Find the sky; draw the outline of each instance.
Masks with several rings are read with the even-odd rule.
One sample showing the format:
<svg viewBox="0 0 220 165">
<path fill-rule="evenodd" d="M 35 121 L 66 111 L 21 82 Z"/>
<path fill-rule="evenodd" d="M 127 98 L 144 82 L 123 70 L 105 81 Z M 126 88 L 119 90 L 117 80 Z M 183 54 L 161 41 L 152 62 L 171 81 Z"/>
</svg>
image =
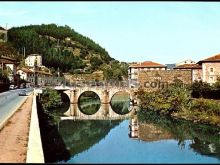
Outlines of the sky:
<svg viewBox="0 0 220 165">
<path fill-rule="evenodd" d="M 175 2 L 169 1 L 165 2 L 159 1 L 158 2 L 152 1 L 101 1 L 43 1 L 0 1 L 0 26 L 8 28 L 34 24 L 47 24 L 54 23 L 60 26 L 67 25 L 79 33 L 90 38 L 104 48 L 108 52 L 110 56 L 120 61 L 129 62 L 153 61 L 158 63 L 165 64 L 177 63 L 185 60 L 190 59 L 196 62 L 220 53 L 220 2 Z"/>
</svg>

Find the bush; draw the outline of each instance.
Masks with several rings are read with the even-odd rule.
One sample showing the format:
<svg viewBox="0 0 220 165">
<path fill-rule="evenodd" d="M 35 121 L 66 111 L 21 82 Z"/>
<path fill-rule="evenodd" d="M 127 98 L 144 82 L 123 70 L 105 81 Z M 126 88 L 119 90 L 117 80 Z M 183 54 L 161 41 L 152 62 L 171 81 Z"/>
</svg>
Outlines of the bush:
<svg viewBox="0 0 220 165">
<path fill-rule="evenodd" d="M 41 97 L 40 101 L 42 105 L 44 110 L 47 111 L 52 111 L 56 108 L 61 107 L 62 103 L 61 95 L 55 90 L 48 88 L 44 91 L 43 92 L 43 93 Z"/>
</svg>

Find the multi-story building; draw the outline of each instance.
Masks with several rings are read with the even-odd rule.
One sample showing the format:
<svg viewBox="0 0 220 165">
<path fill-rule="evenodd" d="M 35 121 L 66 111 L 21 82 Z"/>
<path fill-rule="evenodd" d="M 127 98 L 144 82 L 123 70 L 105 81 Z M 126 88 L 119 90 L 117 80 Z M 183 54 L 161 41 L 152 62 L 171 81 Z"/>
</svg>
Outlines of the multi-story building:
<svg viewBox="0 0 220 165">
<path fill-rule="evenodd" d="M 20 76 L 20 79 L 22 79 L 32 84 L 33 87 L 34 83 L 34 79 L 35 81 L 34 76 L 34 72 L 32 70 L 25 68 L 21 68 L 17 70 L 17 74 L 21 75 Z"/>
<path fill-rule="evenodd" d="M 155 62 L 150 61 L 147 61 L 143 62 L 139 62 L 130 64 L 128 72 L 129 77 L 131 80 L 136 79 L 137 79 L 138 75 L 139 70 L 140 71 L 155 70 L 166 70 L 166 66 Z"/>
<path fill-rule="evenodd" d="M 62 77 L 53 77 L 51 73 L 43 71 L 40 71 L 36 70 L 35 73 L 33 69 L 21 68 L 17 70 L 17 72 L 20 76 L 20 78 L 26 81 L 32 85 L 33 87 L 35 83 L 36 86 L 44 86 L 48 84 L 53 85 L 55 85 L 60 84 L 64 82 L 64 78 Z"/>
<path fill-rule="evenodd" d="M 38 54 L 32 54 L 28 55 L 28 56 L 25 60 L 25 65 L 30 67 L 34 67 L 34 65 L 40 67 L 42 66 L 42 56 Z"/>
<path fill-rule="evenodd" d="M 217 81 L 217 77 L 220 77 L 220 54 L 216 54 L 218 55 L 215 55 L 211 57 L 205 59 L 198 62 L 197 63 L 202 66 L 202 78 L 203 82 L 208 82 L 206 83 L 212 84 L 216 82 Z"/>
<path fill-rule="evenodd" d="M 198 81 L 202 80 L 202 66 L 198 64 L 190 63 L 189 64 L 185 64 L 179 65 L 172 69 L 179 70 L 191 70 L 192 80 L 193 83 L 196 79 Z"/>
</svg>

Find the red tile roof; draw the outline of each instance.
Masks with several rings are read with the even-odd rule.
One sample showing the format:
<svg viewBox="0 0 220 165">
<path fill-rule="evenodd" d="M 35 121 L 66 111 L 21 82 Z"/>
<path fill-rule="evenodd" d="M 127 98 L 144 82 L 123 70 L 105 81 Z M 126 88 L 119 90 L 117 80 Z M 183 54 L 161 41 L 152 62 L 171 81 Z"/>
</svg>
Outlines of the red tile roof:
<svg viewBox="0 0 220 165">
<path fill-rule="evenodd" d="M 34 72 L 26 68 L 21 68 L 17 70 L 21 70 L 26 73 L 32 73 Z"/>
<path fill-rule="evenodd" d="M 197 63 L 209 62 L 213 62 L 220 61 L 220 54 L 216 54 L 218 55 L 215 55 L 206 59 L 200 61 Z"/>
<path fill-rule="evenodd" d="M 41 71 L 36 71 L 34 72 L 46 75 L 52 75 L 52 74 L 47 72 Z"/>
<path fill-rule="evenodd" d="M 166 67 L 166 66 L 161 64 L 150 61 L 146 61 L 144 62 L 132 64 L 128 67 Z"/>
<path fill-rule="evenodd" d="M 176 67 L 173 68 L 175 69 L 202 69 L 202 66 L 198 64 L 182 64 L 184 65 L 180 65 Z"/>
</svg>

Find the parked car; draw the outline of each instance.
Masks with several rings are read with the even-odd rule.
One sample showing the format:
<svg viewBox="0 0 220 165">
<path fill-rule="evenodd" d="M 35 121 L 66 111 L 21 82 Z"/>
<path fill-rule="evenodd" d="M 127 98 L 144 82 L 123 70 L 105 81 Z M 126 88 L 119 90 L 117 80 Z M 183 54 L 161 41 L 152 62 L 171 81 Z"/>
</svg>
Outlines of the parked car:
<svg viewBox="0 0 220 165">
<path fill-rule="evenodd" d="M 21 90 L 18 94 L 20 96 L 26 96 L 27 94 L 25 90 Z"/>
<path fill-rule="evenodd" d="M 14 85 L 10 85 L 9 88 L 10 89 L 15 89 L 15 86 Z"/>
</svg>

